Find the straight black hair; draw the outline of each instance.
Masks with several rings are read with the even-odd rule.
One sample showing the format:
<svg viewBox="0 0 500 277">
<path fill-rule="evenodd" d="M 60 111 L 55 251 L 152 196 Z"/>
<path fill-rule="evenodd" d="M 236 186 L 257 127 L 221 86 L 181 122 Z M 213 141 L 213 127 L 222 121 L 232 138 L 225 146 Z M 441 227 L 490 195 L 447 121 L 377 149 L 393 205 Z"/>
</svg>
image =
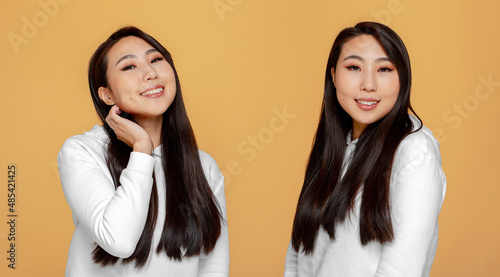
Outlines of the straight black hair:
<svg viewBox="0 0 500 277">
<path fill-rule="evenodd" d="M 173 69 L 175 76 L 177 90 L 173 102 L 163 115 L 163 121 L 161 129 L 161 144 L 162 164 L 166 188 L 166 215 L 163 229 L 156 253 L 165 252 L 168 257 L 180 261 L 183 257 L 181 249 L 185 250 L 184 256 L 189 257 L 199 255 L 203 250 L 206 254 L 212 251 L 221 232 L 221 225 L 222 215 L 217 201 L 210 188 L 203 171 L 194 134 L 185 109 L 179 79 L 170 53 L 154 38 L 135 27 L 130 26 L 119 29 L 100 45 L 90 60 L 88 74 L 89 87 L 94 105 L 98 115 L 110 140 L 107 150 L 106 161 L 116 187 L 121 186 L 119 178 L 129 159 L 132 148 L 120 141 L 105 120 L 111 107 L 102 101 L 98 94 L 99 87 L 108 87 L 106 72 L 108 64 L 107 53 L 118 41 L 125 37 L 134 36 L 142 39 L 160 52 Z M 135 262 L 135 266 L 139 268 L 145 265 L 152 247 L 152 238 L 158 214 L 158 197 L 155 177 L 153 186 L 146 223 L 143 232 L 134 252 L 131 256 L 123 260 L 124 263 Z M 103 266 L 110 266 L 116 264 L 119 258 L 111 255 L 97 245 L 92 254 L 94 262 Z M 136 121 L 129 115 L 129 120 Z"/>
<path fill-rule="evenodd" d="M 344 29 L 338 35 L 333 44 L 326 67 L 324 95 L 321 114 L 312 149 L 307 166 L 303 185 L 298 202 L 293 225 L 292 238 L 293 248 L 299 252 L 301 248 L 307 255 L 313 252 L 319 227 L 323 226 L 331 239 L 335 239 L 335 229 L 338 224 L 342 223 L 353 209 L 357 194 L 361 192 L 360 223 L 360 241 L 364 245 L 371 241 L 382 243 L 390 242 L 394 238 L 389 199 L 390 177 L 394 155 L 401 141 L 412 132 L 413 125 L 408 113 L 410 111 L 416 115 L 410 103 L 411 71 L 409 56 L 403 41 L 393 30 L 382 24 L 374 22 L 360 22 L 356 26 Z M 359 138 L 350 163 L 342 178 L 342 170 L 347 138 L 353 127 L 352 119 L 339 104 L 332 78 L 331 69 L 335 69 L 343 46 L 347 41 L 362 35 L 372 35 L 382 46 L 391 62 L 396 66 L 399 76 L 400 88 L 397 100 L 392 110 L 380 120 L 367 126 Z"/>
</svg>

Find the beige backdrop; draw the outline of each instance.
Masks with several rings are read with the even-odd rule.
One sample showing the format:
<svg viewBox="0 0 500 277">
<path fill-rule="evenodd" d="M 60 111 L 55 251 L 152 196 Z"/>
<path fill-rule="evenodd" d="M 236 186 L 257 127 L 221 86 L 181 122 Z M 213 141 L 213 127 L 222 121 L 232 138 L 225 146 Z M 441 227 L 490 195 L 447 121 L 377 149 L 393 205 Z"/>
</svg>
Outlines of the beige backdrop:
<svg viewBox="0 0 500 277">
<path fill-rule="evenodd" d="M 362 20 L 376 20 L 389 25 L 399 33 L 408 47 L 412 61 L 414 81 L 412 101 L 416 110 L 441 143 L 444 170 L 448 180 L 448 190 L 440 217 L 440 240 L 431 276 L 500 276 L 498 231 L 500 214 L 499 149 L 500 133 L 498 129 L 500 77 L 499 3 L 492 0 L 458 1 L 402 0 L 363 1 L 208 0 L 170 1 L 86 1 L 70 0 L 10 1 L 2 0 L 0 11 L 1 110 L 0 175 L 4 185 L 0 189 L 0 276 L 63 276 L 69 244 L 74 229 L 70 210 L 63 195 L 57 171 L 56 156 L 66 138 L 85 131 L 98 123 L 88 91 L 86 72 L 88 61 L 95 48 L 116 29 L 125 25 L 137 25 L 156 38 L 172 52 L 180 76 L 188 110 L 200 147 L 214 157 L 227 179 L 226 191 L 231 253 L 231 277 L 281 276 L 297 199 L 301 188 L 305 166 L 320 112 L 325 65 L 333 39 L 341 29 Z M 8 211 L 8 169 L 9 164 L 16 164 L 16 200 L 13 212 Z M 11 240 L 9 215 L 15 215 L 16 269 L 7 268 Z"/>
</svg>

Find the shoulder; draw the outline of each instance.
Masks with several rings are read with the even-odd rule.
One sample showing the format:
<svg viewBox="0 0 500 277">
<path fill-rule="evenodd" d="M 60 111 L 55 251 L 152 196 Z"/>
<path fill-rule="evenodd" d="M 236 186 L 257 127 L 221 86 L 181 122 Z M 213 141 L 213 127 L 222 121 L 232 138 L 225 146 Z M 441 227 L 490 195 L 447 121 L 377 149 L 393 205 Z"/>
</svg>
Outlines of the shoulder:
<svg viewBox="0 0 500 277">
<path fill-rule="evenodd" d="M 214 189 L 215 191 L 217 185 L 222 182 L 222 186 L 223 184 L 223 176 L 215 160 L 207 153 L 201 150 L 197 150 L 199 151 L 199 155 L 202 166 L 204 172 L 208 182 L 213 191 Z"/>
<path fill-rule="evenodd" d="M 60 159 L 67 155 L 71 155 L 72 153 L 84 151 L 94 155 L 96 154 L 101 155 L 103 154 L 108 143 L 109 139 L 102 126 L 95 125 L 92 129 L 82 134 L 76 135 L 69 138 L 65 141 L 61 148 L 59 152 L 58 159 Z"/>
<path fill-rule="evenodd" d="M 414 126 L 413 128 L 413 132 L 411 133 L 402 140 L 396 152 L 395 162 L 399 164 L 406 164 L 410 163 L 415 160 L 425 157 L 429 159 L 435 159 L 440 165 L 441 161 L 441 157 L 439 149 L 439 143 L 433 135 L 432 131 L 426 127 L 422 125 L 420 121 L 413 116 L 411 116 L 412 121 Z"/>
<path fill-rule="evenodd" d="M 424 126 L 416 118 L 412 116 L 412 121 L 414 125 L 413 132 L 404 138 L 401 142 L 394 157 L 391 175 L 391 199 L 394 201 L 405 201 L 409 203 L 414 200 L 429 206 L 433 198 L 440 208 L 440 206 L 444 199 L 446 188 L 446 178 L 442 168 L 440 151 L 439 150 L 439 143 L 430 130 Z"/>
<path fill-rule="evenodd" d="M 106 144 L 109 140 L 105 132 L 103 127 L 98 125 L 94 125 L 92 129 L 82 134 L 76 135 L 69 138 L 64 143 L 62 148 L 69 147 L 77 145 L 102 145 Z"/>
</svg>

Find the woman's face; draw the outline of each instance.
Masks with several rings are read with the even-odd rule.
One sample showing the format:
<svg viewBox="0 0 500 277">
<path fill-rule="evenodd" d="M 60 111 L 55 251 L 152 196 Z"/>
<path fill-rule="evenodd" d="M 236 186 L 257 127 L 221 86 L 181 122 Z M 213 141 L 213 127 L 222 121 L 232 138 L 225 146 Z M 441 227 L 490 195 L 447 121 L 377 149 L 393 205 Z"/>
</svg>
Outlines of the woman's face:
<svg viewBox="0 0 500 277">
<path fill-rule="evenodd" d="M 103 87 L 99 88 L 99 95 L 107 105 L 116 105 L 122 110 L 134 116 L 136 120 L 140 119 L 157 118 L 164 113 L 174 100 L 176 92 L 176 85 L 175 76 L 172 68 L 162 55 L 162 54 L 145 41 L 140 38 L 133 36 L 129 36 L 121 39 L 107 53 L 108 65 L 107 72 L 108 88 Z"/>
<path fill-rule="evenodd" d="M 400 88 L 399 76 L 395 65 L 390 61 L 385 51 L 376 39 L 370 35 L 362 35 L 351 39 L 343 45 L 335 70 L 331 69 L 332 76 L 336 91 L 338 101 L 342 107 L 351 117 L 353 121 L 353 138 L 358 138 L 368 125 L 379 120 L 389 113 L 393 108 L 397 100 Z"/>
</svg>

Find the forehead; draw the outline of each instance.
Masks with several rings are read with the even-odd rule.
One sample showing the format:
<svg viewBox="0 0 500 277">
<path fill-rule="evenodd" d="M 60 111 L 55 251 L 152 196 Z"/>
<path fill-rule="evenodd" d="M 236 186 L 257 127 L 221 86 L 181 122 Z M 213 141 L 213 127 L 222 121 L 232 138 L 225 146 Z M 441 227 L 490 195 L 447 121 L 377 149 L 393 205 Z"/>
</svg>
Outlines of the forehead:
<svg viewBox="0 0 500 277">
<path fill-rule="evenodd" d="M 125 55 L 130 55 L 130 54 L 139 56 L 145 54 L 147 50 L 154 48 L 148 43 L 142 39 L 138 37 L 132 36 L 128 36 L 121 39 L 112 46 L 108 52 L 107 56 L 110 62 L 116 61 L 120 58 Z"/>
<path fill-rule="evenodd" d="M 384 49 L 378 41 L 373 36 L 369 35 L 361 35 L 351 39 L 344 43 L 340 56 L 340 61 L 344 57 L 351 55 L 356 55 L 362 57 L 369 58 L 373 58 L 388 57 Z"/>
</svg>

